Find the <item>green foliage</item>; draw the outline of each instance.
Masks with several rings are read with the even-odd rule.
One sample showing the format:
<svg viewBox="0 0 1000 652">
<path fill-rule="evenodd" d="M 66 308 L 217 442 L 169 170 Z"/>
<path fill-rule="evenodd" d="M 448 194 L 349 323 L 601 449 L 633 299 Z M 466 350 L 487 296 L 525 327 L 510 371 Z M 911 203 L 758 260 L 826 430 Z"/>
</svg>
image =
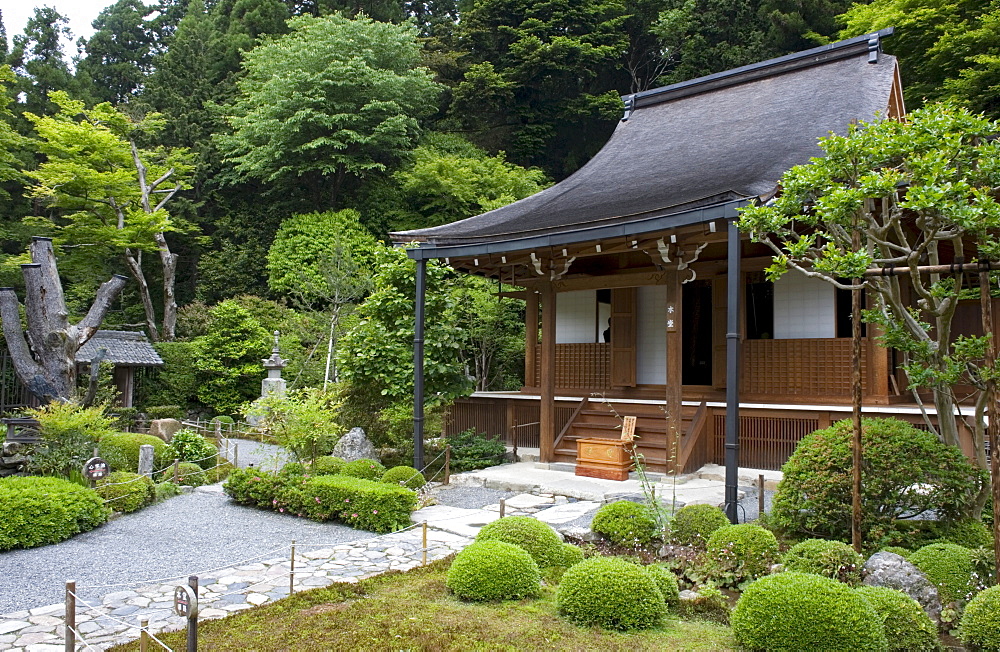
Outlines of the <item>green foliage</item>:
<svg viewBox="0 0 1000 652">
<path fill-rule="evenodd" d="M 516 545 L 527 551 L 541 569 L 562 565 L 565 554 L 559 536 L 548 524 L 528 516 L 511 516 L 496 520 L 484 526 L 476 536 L 476 541 L 502 541 Z"/>
<path fill-rule="evenodd" d="M 332 456 L 319 456 L 312 460 L 309 466 L 309 472 L 314 475 L 338 475 L 346 462 L 343 458 Z M 286 465 L 286 468 L 290 465 Z"/>
<path fill-rule="evenodd" d="M 201 469 L 209 469 L 217 464 L 218 451 L 214 445 L 207 441 L 205 437 L 193 430 L 183 429 L 175 433 L 167 447 L 167 454 L 170 459 L 177 459 L 183 461 L 196 463 Z"/>
<path fill-rule="evenodd" d="M 995 652 L 1000 650 L 1000 586 L 993 586 L 981 592 L 969 602 L 960 621 L 959 636 L 963 643 L 971 649 Z"/>
<path fill-rule="evenodd" d="M 603 505 L 594 516 L 591 527 L 593 531 L 600 534 L 617 545 L 637 547 L 643 547 L 649 544 L 655 536 L 659 534 L 655 517 L 651 509 L 646 505 L 625 500 L 621 500 L 616 502 Z"/>
<path fill-rule="evenodd" d="M 155 405 L 145 408 L 145 412 L 151 420 L 156 419 L 171 419 L 182 420 L 184 417 L 184 409 L 179 405 Z M 180 344 L 187 344 L 174 342 L 175 343 L 161 343 L 161 346 Z"/>
<path fill-rule="evenodd" d="M 141 445 L 152 445 L 154 452 L 154 469 L 161 469 L 173 460 L 169 455 L 166 443 L 157 437 L 151 435 L 136 433 L 115 433 L 103 437 L 100 441 L 98 446 L 100 455 L 110 466 L 113 471 L 122 471 L 135 472 L 131 469 L 138 469 L 140 450 Z"/>
<path fill-rule="evenodd" d="M 195 343 L 189 341 L 155 342 L 153 347 L 164 361 L 164 366 L 149 375 L 139 387 L 135 400 L 143 406 L 143 410 L 151 419 L 168 418 L 183 419 L 187 408 L 191 407 L 196 403 L 199 383 L 197 369 L 195 365 L 197 351 Z"/>
<path fill-rule="evenodd" d="M 940 538 L 946 541 L 957 544 L 970 549 L 979 548 L 988 548 L 992 549 L 993 545 L 992 533 L 980 519 L 962 519 L 955 521 L 950 521 L 942 523 L 936 521 L 936 531 Z"/>
<path fill-rule="evenodd" d="M 813 574 L 787 572 L 764 577 L 752 583 L 744 590 L 731 615 L 733 633 L 739 643 L 747 649 L 762 650 L 788 650 L 863 651 L 880 652 L 888 648 L 880 617 L 866 599 L 842 583 Z"/>
<path fill-rule="evenodd" d="M 569 543 L 562 543 L 563 558 L 560 564 L 562 567 L 567 569 L 584 560 L 584 553 L 580 547 Z"/>
<path fill-rule="evenodd" d="M 97 94 L 99 100 L 122 104 L 133 98 L 152 69 L 155 41 L 155 34 L 146 20 L 149 10 L 140 0 L 118 0 L 102 10 L 92 24 L 95 30 L 84 46 L 86 54 L 77 64 L 77 77 L 90 80 L 89 91 Z"/>
<path fill-rule="evenodd" d="M 381 481 L 387 483 L 401 485 L 413 490 L 419 490 L 428 483 L 421 472 L 415 468 L 410 466 L 396 466 L 387 470 L 382 476 Z"/>
<path fill-rule="evenodd" d="M 97 440 L 112 432 L 111 419 L 106 416 L 102 407 L 84 408 L 72 403 L 53 402 L 40 407 L 27 410 L 26 415 L 39 421 L 40 444 L 32 447 L 28 469 L 35 474 L 67 476 L 72 470 L 79 470 L 85 461 L 91 457 Z"/>
<path fill-rule="evenodd" d="M 209 484 L 209 479 L 202 467 L 193 462 L 181 462 L 177 465 L 176 484 L 180 485 L 196 487 Z M 161 472 L 158 478 L 160 482 L 175 482 L 175 475 L 173 466 L 169 466 Z"/>
<path fill-rule="evenodd" d="M 664 597 L 650 573 L 640 566 L 618 558 L 594 557 L 581 562 L 566 571 L 559 586 L 556 598 L 560 614 L 579 625 L 587 627 L 595 626 L 607 629 L 628 631 L 653 628 L 660 624 L 667 610 Z"/>
<path fill-rule="evenodd" d="M 912 551 L 902 547 L 894 546 L 883 546 L 878 552 L 888 552 L 896 554 L 906 559 L 910 555 Z"/>
<path fill-rule="evenodd" d="M 651 564 L 643 568 L 652 577 L 661 593 L 664 597 L 665 603 L 669 606 L 673 606 L 679 604 L 679 587 L 677 578 L 671 570 L 659 564 Z"/>
<path fill-rule="evenodd" d="M 227 162 L 232 166 L 237 180 L 260 179 L 275 191 L 290 191 L 301 184 L 312 191 L 317 210 L 336 204 L 344 178 L 359 178 L 380 170 L 414 144 L 419 128 L 418 119 L 432 112 L 439 88 L 425 68 L 418 67 L 420 54 L 414 26 L 377 23 L 362 15 L 352 20 L 338 14 L 321 17 L 299 16 L 288 22 L 291 32 L 265 42 L 244 55 L 242 76 L 237 83 L 240 93 L 225 110 L 232 133 L 217 133 L 214 141 Z"/>
<path fill-rule="evenodd" d="M 723 586 L 736 586 L 744 582 L 752 581 L 770 572 L 770 568 L 778 559 L 779 546 L 773 533 L 755 524 L 726 525 L 715 531 L 708 540 L 706 548 L 707 564 L 710 574 L 717 583 Z"/>
<path fill-rule="evenodd" d="M 361 459 L 345 462 L 341 467 L 340 474 L 351 477 L 361 478 L 367 480 L 377 481 L 386 473 L 386 469 L 381 463 L 376 460 L 368 459 Z"/>
<path fill-rule="evenodd" d="M 688 545 L 703 549 L 712 533 L 718 529 L 730 524 L 723 511 L 713 505 L 703 504 L 686 505 L 677 511 L 670 523 L 670 538 L 672 542 L 682 545 Z"/>
<path fill-rule="evenodd" d="M 260 395 L 260 381 L 264 374 L 260 361 L 269 355 L 271 336 L 250 313 L 247 309 L 235 300 L 226 300 L 211 308 L 208 332 L 196 340 L 195 365 L 198 375 L 197 397 L 200 402 L 218 412 L 236 412 L 242 405 Z"/>
<path fill-rule="evenodd" d="M 923 609 L 914 599 L 899 591 L 885 587 L 871 586 L 862 586 L 854 589 L 871 605 L 882 622 L 890 652 L 905 652 L 913 650 L 931 651 L 942 649 L 938 636 L 937 628 Z"/>
<path fill-rule="evenodd" d="M 154 484 L 154 502 L 158 503 L 180 494 L 181 490 L 180 486 L 170 481 L 162 481 Z"/>
<path fill-rule="evenodd" d="M 97 481 L 96 489 L 97 494 L 104 500 L 108 507 L 118 512 L 131 513 L 153 503 L 155 499 L 155 490 L 152 480 L 147 476 L 125 471 L 116 471 Z"/>
<path fill-rule="evenodd" d="M 943 605 L 956 601 L 967 602 L 981 587 L 977 584 L 980 578 L 976 577 L 972 555 L 972 551 L 956 544 L 944 543 L 933 543 L 923 547 L 909 555 L 908 560 L 920 569 L 937 588 Z"/>
<path fill-rule="evenodd" d="M 729 624 L 731 609 L 726 596 L 722 591 L 710 584 L 699 588 L 695 597 L 691 599 L 680 600 L 677 607 L 678 615 L 684 618 L 695 618 L 713 621 L 724 624 Z"/>
<path fill-rule="evenodd" d="M 451 469 L 455 472 L 459 472 L 484 468 L 502 463 L 506 452 L 506 446 L 502 439 L 489 437 L 478 433 L 473 429 L 469 429 L 451 436 L 447 440 L 447 444 L 451 446 Z"/>
<path fill-rule="evenodd" d="M 8 477 L 0 480 L 0 551 L 18 548 L 27 548 L 56 543 L 103 524 L 111 513 L 96 492 L 69 481 L 57 478 L 27 477 Z"/>
<path fill-rule="evenodd" d="M 850 546 L 842 542 L 817 539 L 808 539 L 794 545 L 783 557 L 782 562 L 785 570 L 790 571 L 822 575 L 855 586 L 860 583 L 864 559 Z"/>
<path fill-rule="evenodd" d="M 302 477 L 299 473 L 283 474 L 272 474 L 256 469 L 233 469 L 223 486 L 225 493 L 241 504 L 270 509 L 277 509 L 277 493 L 284 483 L 296 478 L 301 482 Z"/>
<path fill-rule="evenodd" d="M 260 418 L 257 428 L 271 437 L 300 461 L 308 461 L 332 451 L 338 440 L 342 431 L 337 421 L 338 400 L 335 394 L 325 392 L 320 389 L 309 388 L 289 391 L 284 394 L 273 394 L 254 402 L 246 414 Z"/>
<path fill-rule="evenodd" d="M 521 547 L 498 540 L 476 541 L 458 553 L 448 571 L 447 584 L 449 590 L 462 599 L 477 601 L 493 601 L 517 599 L 538 596 L 541 587 L 539 568 L 532 557 Z"/>
<path fill-rule="evenodd" d="M 916 517 L 925 511 L 934 511 L 944 521 L 956 520 L 967 514 L 984 479 L 983 473 L 973 468 L 958 449 L 943 444 L 933 435 L 895 419 L 865 419 L 862 424 L 865 461 L 863 468 L 862 528 L 870 540 L 877 541 L 891 532 L 895 521 Z M 843 508 L 851 503 L 851 421 L 843 420 L 826 429 L 816 431 L 803 439 L 782 469 L 783 475 L 770 517 L 771 524 L 794 535 L 848 540 L 850 536 L 850 511 Z"/>
</svg>

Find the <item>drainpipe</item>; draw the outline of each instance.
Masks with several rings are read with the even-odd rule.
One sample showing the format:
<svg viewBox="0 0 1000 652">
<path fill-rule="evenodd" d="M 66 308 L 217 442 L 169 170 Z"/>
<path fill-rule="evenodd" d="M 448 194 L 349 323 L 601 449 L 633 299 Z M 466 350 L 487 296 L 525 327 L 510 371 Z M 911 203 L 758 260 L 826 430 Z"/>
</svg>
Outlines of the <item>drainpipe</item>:
<svg viewBox="0 0 1000 652">
<path fill-rule="evenodd" d="M 424 334 L 425 310 L 426 278 L 426 259 L 421 258 L 416 260 L 416 277 L 414 355 L 414 467 L 422 470 L 424 466 L 424 451 L 423 447 L 424 433 Z"/>
<path fill-rule="evenodd" d="M 740 256 L 740 236 L 735 220 L 728 223 L 727 287 L 726 376 L 725 490 L 725 512 L 731 523 L 737 524 L 739 444 L 738 438 L 739 426 L 739 365 L 740 351 L 739 328 L 739 314 L 741 283 Z"/>
</svg>

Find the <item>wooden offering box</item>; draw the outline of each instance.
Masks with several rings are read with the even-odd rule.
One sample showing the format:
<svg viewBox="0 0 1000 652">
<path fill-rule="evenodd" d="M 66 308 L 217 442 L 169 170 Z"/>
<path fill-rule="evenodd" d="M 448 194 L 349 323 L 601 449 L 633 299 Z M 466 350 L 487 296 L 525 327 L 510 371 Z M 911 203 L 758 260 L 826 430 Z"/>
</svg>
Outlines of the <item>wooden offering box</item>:
<svg viewBox="0 0 1000 652">
<path fill-rule="evenodd" d="M 620 481 L 627 480 L 632 466 L 632 460 L 625 448 L 625 442 L 618 440 L 599 438 L 587 438 L 577 440 L 578 448 L 575 475 Z"/>
</svg>

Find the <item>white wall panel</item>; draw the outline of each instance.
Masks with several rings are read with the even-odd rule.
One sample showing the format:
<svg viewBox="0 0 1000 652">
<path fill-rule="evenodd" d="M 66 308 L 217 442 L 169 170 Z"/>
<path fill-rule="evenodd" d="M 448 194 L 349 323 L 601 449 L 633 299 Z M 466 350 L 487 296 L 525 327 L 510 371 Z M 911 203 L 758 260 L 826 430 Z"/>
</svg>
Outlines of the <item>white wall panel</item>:
<svg viewBox="0 0 1000 652">
<path fill-rule="evenodd" d="M 665 323 L 666 291 L 663 286 L 640 286 L 637 292 L 637 384 L 666 384 L 666 344 Z"/>
<path fill-rule="evenodd" d="M 774 339 L 821 338 L 831 338 L 836 336 L 835 305 L 835 290 L 833 286 L 822 280 L 810 278 L 796 271 L 790 271 L 777 281 L 774 288 Z"/>
<path fill-rule="evenodd" d="M 557 295 L 556 326 L 556 343 L 596 343 L 597 323 L 597 302 L 595 289 L 560 293 Z"/>
</svg>

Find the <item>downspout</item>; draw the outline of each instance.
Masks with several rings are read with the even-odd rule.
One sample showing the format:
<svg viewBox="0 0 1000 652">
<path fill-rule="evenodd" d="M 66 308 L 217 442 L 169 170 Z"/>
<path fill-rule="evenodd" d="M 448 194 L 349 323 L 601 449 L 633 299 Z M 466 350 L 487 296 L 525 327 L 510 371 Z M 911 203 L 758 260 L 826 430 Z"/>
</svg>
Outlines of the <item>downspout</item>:
<svg viewBox="0 0 1000 652">
<path fill-rule="evenodd" d="M 425 258 L 418 258 L 416 262 L 416 270 L 414 358 L 414 467 L 423 471 L 424 465 L 424 375 L 423 371 L 424 363 L 424 333 L 426 282 L 426 268 L 427 262 Z"/>
<path fill-rule="evenodd" d="M 726 339 L 727 343 L 726 380 L 725 485 L 725 513 L 731 523 L 737 524 L 738 490 L 739 438 L 739 361 L 740 357 L 739 314 L 741 282 L 740 255 L 741 251 L 739 231 L 734 220 L 728 223 L 727 276 L 727 320 Z"/>
</svg>

